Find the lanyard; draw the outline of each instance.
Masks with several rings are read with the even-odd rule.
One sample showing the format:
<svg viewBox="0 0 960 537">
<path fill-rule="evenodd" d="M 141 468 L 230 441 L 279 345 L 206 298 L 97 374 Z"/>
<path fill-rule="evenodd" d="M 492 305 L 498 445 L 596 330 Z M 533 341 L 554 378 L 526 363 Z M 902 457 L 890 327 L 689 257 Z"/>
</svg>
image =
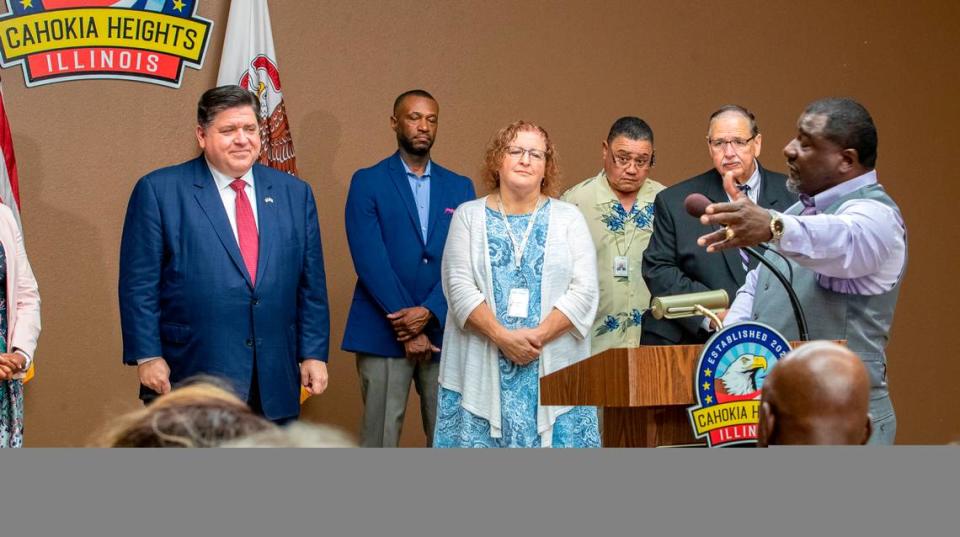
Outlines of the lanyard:
<svg viewBox="0 0 960 537">
<path fill-rule="evenodd" d="M 510 224 L 505 212 L 500 195 L 497 194 L 498 208 L 505 225 L 508 236 L 510 240 L 514 255 L 514 260 L 515 268 L 519 271 L 523 253 L 534 225 L 537 213 L 541 206 L 539 198 L 537 204 L 528 222 L 526 230 L 519 245 L 518 244 L 514 235 Z"/>
<path fill-rule="evenodd" d="M 622 257 L 627 255 L 633 242 L 636 237 L 637 233 L 639 227 L 632 216 L 635 210 L 639 211 L 638 205 L 638 201 L 635 200 L 634 204 L 630 212 L 626 213 L 626 216 L 624 220 L 624 235 L 626 240 L 626 229 L 629 223 L 633 223 L 633 229 L 627 242 L 625 250 L 621 252 L 619 236 L 620 235 L 614 234 L 614 241 L 618 254 Z M 619 201 L 615 202 L 619 204 Z"/>
</svg>

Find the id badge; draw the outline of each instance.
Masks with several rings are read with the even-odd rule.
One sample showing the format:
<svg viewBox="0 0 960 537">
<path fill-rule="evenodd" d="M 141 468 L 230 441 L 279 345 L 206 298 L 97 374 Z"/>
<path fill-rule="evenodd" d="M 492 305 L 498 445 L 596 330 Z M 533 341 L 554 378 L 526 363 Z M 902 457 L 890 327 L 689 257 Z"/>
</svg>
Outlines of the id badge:
<svg viewBox="0 0 960 537">
<path fill-rule="evenodd" d="M 530 294 L 529 289 L 521 288 L 515 288 L 510 290 L 508 302 L 508 310 L 507 315 L 511 317 L 520 318 L 524 318 L 528 317 L 529 303 Z"/>
<path fill-rule="evenodd" d="M 615 256 L 613 262 L 613 276 L 618 277 L 629 278 L 629 260 L 627 256 Z"/>
</svg>

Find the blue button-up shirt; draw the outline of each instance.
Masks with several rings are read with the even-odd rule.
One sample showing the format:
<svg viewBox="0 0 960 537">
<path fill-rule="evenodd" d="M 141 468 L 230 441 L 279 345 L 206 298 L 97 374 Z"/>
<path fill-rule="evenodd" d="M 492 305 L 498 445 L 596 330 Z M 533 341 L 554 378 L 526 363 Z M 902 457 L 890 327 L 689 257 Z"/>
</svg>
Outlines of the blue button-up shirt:
<svg viewBox="0 0 960 537">
<path fill-rule="evenodd" d="M 429 160 L 424 171 L 423 175 L 418 177 L 401 158 L 402 164 L 409 182 L 417 209 L 423 241 L 426 243 L 429 218 L 431 170 L 432 164 Z"/>
</svg>

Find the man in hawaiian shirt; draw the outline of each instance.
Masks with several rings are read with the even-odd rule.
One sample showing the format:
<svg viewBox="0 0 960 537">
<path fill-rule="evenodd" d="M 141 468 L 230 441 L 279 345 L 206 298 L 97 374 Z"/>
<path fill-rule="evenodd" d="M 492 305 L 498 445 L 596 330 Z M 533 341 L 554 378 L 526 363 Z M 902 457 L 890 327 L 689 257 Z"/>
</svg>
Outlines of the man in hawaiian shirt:
<svg viewBox="0 0 960 537">
<path fill-rule="evenodd" d="M 655 195 L 666 187 L 647 177 L 654 164 L 654 137 L 652 129 L 644 120 L 636 117 L 622 117 L 613 124 L 606 139 L 601 143 L 603 168 L 599 174 L 572 187 L 560 198 L 578 206 L 586 218 L 597 252 L 600 297 L 598 313 L 592 331 L 592 353 L 596 354 L 610 348 L 639 346 L 641 333 L 641 317 L 650 300 L 650 294 L 641 275 L 642 257 L 653 231 L 654 203 Z"/>
</svg>

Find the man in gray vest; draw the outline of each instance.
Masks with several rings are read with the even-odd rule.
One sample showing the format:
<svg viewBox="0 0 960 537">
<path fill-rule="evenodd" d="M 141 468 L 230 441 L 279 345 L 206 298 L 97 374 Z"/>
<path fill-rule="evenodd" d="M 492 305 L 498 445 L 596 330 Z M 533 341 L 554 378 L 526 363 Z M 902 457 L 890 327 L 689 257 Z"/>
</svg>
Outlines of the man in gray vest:
<svg viewBox="0 0 960 537">
<path fill-rule="evenodd" d="M 862 358 L 871 378 L 870 412 L 874 429 L 869 444 L 893 444 L 897 423 L 887 387 L 885 351 L 906 263 L 906 230 L 899 208 L 876 181 L 877 133 L 871 116 L 863 106 L 851 99 L 829 98 L 812 102 L 798 119 L 798 134 L 784 149 L 790 172 L 787 186 L 800 193 L 800 201 L 781 214 L 758 207 L 746 197 L 738 195 L 730 175 L 724 177 L 725 189 L 734 201 L 709 205 L 700 222 L 725 228 L 700 237 L 697 242 L 710 252 L 771 242 L 790 264 L 768 252 L 767 257 L 785 273 L 792 273 L 793 286 L 804 308 L 811 339 L 846 340 L 848 347 Z M 724 320 L 729 324 L 751 319 L 771 325 L 789 339 L 799 338 L 788 296 L 767 268 L 751 270 Z"/>
</svg>

